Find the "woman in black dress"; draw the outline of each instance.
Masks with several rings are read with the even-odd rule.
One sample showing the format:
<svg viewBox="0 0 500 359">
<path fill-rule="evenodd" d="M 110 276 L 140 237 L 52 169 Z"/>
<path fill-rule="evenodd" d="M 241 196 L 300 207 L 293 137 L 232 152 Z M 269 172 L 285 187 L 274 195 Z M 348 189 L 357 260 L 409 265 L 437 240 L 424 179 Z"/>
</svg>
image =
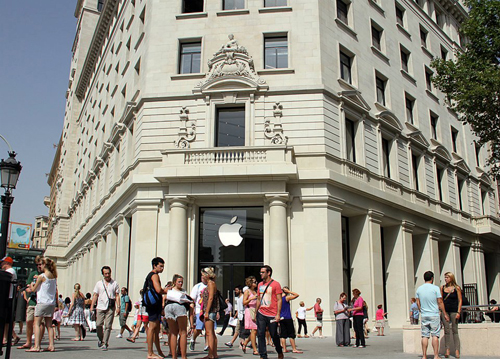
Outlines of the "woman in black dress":
<svg viewBox="0 0 500 359">
<path fill-rule="evenodd" d="M 445 330 L 445 348 L 446 346 L 445 358 L 449 358 L 450 352 L 451 337 L 453 334 L 453 341 L 456 352 L 456 358 L 460 358 L 460 341 L 458 333 L 458 322 L 459 322 L 462 304 L 462 291 L 456 282 L 454 274 L 450 272 L 446 272 L 444 276 L 446 284 L 441 287 L 441 293 L 442 295 L 446 313 L 448 313 L 450 320 L 447 322 L 443 315 L 441 319 Z"/>
</svg>

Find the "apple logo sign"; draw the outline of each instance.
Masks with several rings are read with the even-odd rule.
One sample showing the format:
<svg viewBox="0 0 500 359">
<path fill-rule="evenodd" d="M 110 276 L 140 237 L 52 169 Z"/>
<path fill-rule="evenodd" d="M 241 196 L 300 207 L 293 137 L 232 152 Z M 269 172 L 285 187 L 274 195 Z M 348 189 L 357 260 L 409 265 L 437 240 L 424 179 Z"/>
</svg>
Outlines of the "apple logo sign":
<svg viewBox="0 0 500 359">
<path fill-rule="evenodd" d="M 238 223 L 235 223 L 239 217 L 235 216 L 231 219 L 230 224 L 226 223 L 221 225 L 218 232 L 219 238 L 223 246 L 236 246 L 240 245 L 243 239 L 239 232 L 242 227 L 242 225 Z"/>
</svg>

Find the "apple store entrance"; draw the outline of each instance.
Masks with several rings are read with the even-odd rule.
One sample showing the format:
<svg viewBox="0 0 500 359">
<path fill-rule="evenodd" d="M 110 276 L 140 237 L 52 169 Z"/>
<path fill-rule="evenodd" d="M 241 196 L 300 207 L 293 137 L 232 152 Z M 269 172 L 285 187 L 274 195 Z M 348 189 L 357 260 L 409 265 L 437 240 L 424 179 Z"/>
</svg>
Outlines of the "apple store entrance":
<svg viewBox="0 0 500 359">
<path fill-rule="evenodd" d="M 263 263 L 263 207 L 228 207 L 208 208 L 200 208 L 198 260 L 200 269 L 204 267 L 211 266 L 216 269 L 217 277 L 216 281 L 217 287 L 225 298 L 229 297 L 232 301 L 234 286 L 239 285 L 245 286 L 245 278 L 252 275 L 259 279 L 259 270 Z"/>
</svg>

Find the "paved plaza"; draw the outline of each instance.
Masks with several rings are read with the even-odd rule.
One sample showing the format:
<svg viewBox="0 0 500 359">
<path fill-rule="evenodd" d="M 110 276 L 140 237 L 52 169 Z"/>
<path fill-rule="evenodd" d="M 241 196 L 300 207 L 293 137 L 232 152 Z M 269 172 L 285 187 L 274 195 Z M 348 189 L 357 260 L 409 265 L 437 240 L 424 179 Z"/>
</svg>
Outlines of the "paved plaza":
<svg viewBox="0 0 500 359">
<path fill-rule="evenodd" d="M 363 349 L 351 348 L 340 348 L 335 345 L 335 341 L 333 337 L 319 338 L 297 338 L 297 347 L 305 352 L 302 354 L 285 353 L 285 358 L 294 359 L 348 358 L 366 358 L 375 359 L 398 358 L 404 359 L 408 358 L 419 358 L 421 355 L 403 354 L 402 331 L 393 329 L 385 337 L 370 336 L 367 340 L 367 347 Z M 113 359 L 134 358 L 146 358 L 147 354 L 144 334 L 133 344 L 121 339 L 116 338 L 117 331 L 113 329 L 108 352 L 103 352 L 97 348 L 97 335 L 91 332 L 83 342 L 71 342 L 74 332 L 72 328 L 62 328 L 62 339 L 56 342 L 56 353 L 27 353 L 23 350 L 13 348 L 11 358 L 15 359 L 34 358 L 41 357 L 55 359 L 76 359 L 105 358 Z M 219 340 L 219 358 L 259 358 L 252 355 L 252 349 L 247 350 L 247 354 L 243 354 L 238 347 L 228 348 L 222 344 L 230 339 L 229 334 L 222 337 L 218 336 Z M 199 359 L 207 355 L 203 350 L 203 338 L 199 338 L 194 352 L 188 352 L 188 358 Z M 269 359 L 277 358 L 276 352 L 272 351 L 272 347 L 268 347 L 270 351 Z M 476 356 L 475 359 L 484 359 L 489 358 Z M 42 344 L 42 348 L 47 347 L 45 340 Z M 168 354 L 168 349 L 165 345 L 164 352 Z M 432 358 L 432 354 L 427 357 Z M 470 356 L 461 356 L 465 358 Z"/>
</svg>

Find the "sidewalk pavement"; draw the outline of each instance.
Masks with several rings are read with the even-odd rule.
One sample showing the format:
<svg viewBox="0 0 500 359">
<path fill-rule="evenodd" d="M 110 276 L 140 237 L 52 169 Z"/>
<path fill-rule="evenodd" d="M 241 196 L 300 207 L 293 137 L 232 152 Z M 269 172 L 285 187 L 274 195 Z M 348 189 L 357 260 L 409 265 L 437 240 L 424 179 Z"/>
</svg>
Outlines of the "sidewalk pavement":
<svg viewBox="0 0 500 359">
<path fill-rule="evenodd" d="M 367 348 L 337 347 L 334 338 L 330 337 L 320 338 L 297 338 L 296 342 L 299 349 L 305 352 L 301 354 L 285 353 L 285 359 L 323 359 L 358 358 L 381 359 L 394 358 L 403 359 L 418 358 L 422 355 L 403 354 L 402 335 L 402 330 L 392 329 L 388 335 L 379 337 L 372 335 L 366 340 Z M 119 331 L 113 330 L 111 336 L 108 351 L 103 351 L 97 348 L 97 338 L 95 333 L 89 333 L 85 340 L 81 342 L 70 341 L 74 336 L 74 330 L 69 327 L 62 327 L 61 332 L 62 339 L 56 342 L 56 351 L 52 353 L 28 353 L 23 350 L 19 350 L 13 347 L 11 355 L 11 359 L 34 359 L 38 358 L 63 359 L 80 359 L 103 358 L 109 359 L 140 358 L 147 358 L 146 343 L 145 333 L 134 343 L 127 342 L 125 338 L 115 338 Z M 237 344 L 232 348 L 228 348 L 223 344 L 232 338 L 228 334 L 218 337 L 218 353 L 220 358 L 259 358 L 252 355 L 252 349 L 247 349 L 247 353 L 243 354 Z M 203 350 L 203 338 L 198 338 L 194 353 L 188 350 L 188 357 L 194 359 L 200 359 L 208 355 Z M 277 358 L 277 353 L 268 345 L 269 359 Z M 161 340 L 165 355 L 170 351 L 164 346 L 165 340 Z M 48 344 L 46 338 L 42 343 L 42 348 L 46 348 Z M 428 352 L 428 359 L 433 358 L 431 347 Z M 492 359 L 487 357 L 472 357 L 476 359 Z M 25 340 L 25 335 L 21 336 Z"/>
</svg>

